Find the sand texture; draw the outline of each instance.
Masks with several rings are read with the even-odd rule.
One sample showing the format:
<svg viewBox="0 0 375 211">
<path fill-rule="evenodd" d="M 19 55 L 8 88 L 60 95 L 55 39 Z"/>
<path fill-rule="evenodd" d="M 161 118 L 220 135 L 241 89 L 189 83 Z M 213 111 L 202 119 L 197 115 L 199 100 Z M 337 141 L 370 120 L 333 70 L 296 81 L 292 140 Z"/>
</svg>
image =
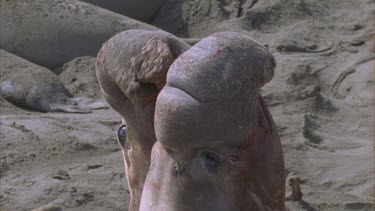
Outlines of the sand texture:
<svg viewBox="0 0 375 211">
<path fill-rule="evenodd" d="M 287 207 L 292 211 L 334 211 L 338 210 L 353 211 L 374 209 L 374 94 L 375 88 L 374 67 L 375 63 L 374 46 L 374 27 L 375 3 L 371 0 L 241 0 L 166 0 L 156 16 L 148 23 L 181 37 L 202 38 L 218 31 L 236 31 L 249 35 L 267 47 L 276 58 L 277 65 L 274 78 L 261 90 L 276 124 L 283 146 L 287 179 L 299 177 L 302 201 L 286 201 Z M 1 107 L 0 124 L 0 177 L 0 203 L 2 211 L 21 211 L 35 209 L 46 205 L 57 206 L 64 210 L 87 210 L 94 211 L 127 209 L 129 198 L 124 172 L 122 153 L 116 141 L 116 132 L 121 123 L 121 117 L 111 109 L 101 109 L 89 114 L 41 113 L 20 108 L 0 98 Z M 83 96 L 102 100 L 94 71 L 95 58 L 91 57 L 78 57 L 62 66 L 59 78 L 75 97 Z M 287 197 L 291 191 L 287 181 L 286 193 Z"/>
</svg>

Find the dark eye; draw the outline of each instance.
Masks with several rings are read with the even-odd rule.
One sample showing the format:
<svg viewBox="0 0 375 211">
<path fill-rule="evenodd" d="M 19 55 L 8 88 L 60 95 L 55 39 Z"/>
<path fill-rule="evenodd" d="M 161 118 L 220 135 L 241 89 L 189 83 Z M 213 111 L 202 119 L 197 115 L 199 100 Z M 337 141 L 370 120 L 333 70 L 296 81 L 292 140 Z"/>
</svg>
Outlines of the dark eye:
<svg viewBox="0 0 375 211">
<path fill-rule="evenodd" d="M 127 131 L 127 127 L 125 124 L 123 125 L 118 129 L 117 138 L 119 143 L 123 149 L 125 149 L 126 135 Z"/>
<path fill-rule="evenodd" d="M 220 158 L 217 154 L 210 152 L 203 152 L 202 155 L 205 164 L 208 170 L 213 173 L 216 173 L 221 161 L 220 162 Z"/>
</svg>

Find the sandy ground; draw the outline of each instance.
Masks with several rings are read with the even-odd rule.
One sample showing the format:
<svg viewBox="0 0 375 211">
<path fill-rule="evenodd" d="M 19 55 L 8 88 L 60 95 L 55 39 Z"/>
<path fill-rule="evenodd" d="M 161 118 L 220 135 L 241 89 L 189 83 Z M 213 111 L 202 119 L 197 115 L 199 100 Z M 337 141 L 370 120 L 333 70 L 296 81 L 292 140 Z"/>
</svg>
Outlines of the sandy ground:
<svg viewBox="0 0 375 211">
<path fill-rule="evenodd" d="M 100 110 L 88 115 L 59 113 L 43 114 L 31 112 L 20 112 L 1 115 L 1 203 L 4 210 L 30 210 L 54 202 L 62 205 L 65 210 L 123 210 L 127 206 L 128 196 L 122 160 L 122 154 L 115 138 L 115 130 L 120 123 L 119 118 L 112 110 Z"/>
<path fill-rule="evenodd" d="M 287 178 L 300 177 L 303 202 L 286 202 L 290 210 L 348 210 L 373 210 L 374 202 L 374 60 L 374 21 L 375 6 L 372 0 L 349 0 L 305 1 L 301 0 L 201 1 L 166 0 L 165 4 L 151 23 L 181 37 L 204 37 L 216 31 L 238 31 L 249 35 L 268 47 L 278 61 L 274 79 L 261 90 L 276 123 L 283 145 Z M 120 116 L 111 109 L 98 110 L 89 114 L 41 113 L 20 109 L 1 98 L 0 133 L 1 143 L 0 202 L 2 211 L 29 210 L 52 203 L 57 203 L 64 210 L 126 210 L 129 198 L 123 168 L 122 153 L 115 140 L 115 133 L 121 124 Z M 78 96 L 100 97 L 98 87 L 93 78 L 93 58 L 81 57 L 61 67 L 62 72 L 59 76 L 69 91 Z M 291 189 L 287 185 L 287 195 Z"/>
</svg>

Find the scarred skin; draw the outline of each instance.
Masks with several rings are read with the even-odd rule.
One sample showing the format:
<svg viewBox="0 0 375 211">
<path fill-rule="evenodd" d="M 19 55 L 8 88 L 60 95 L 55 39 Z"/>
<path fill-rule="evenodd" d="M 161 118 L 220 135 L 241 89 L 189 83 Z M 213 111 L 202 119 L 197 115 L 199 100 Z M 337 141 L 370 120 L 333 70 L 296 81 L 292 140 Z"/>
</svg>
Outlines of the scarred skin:
<svg viewBox="0 0 375 211">
<path fill-rule="evenodd" d="M 108 101 L 124 118 L 128 126 L 127 136 L 133 148 L 125 154 L 128 182 L 132 193 L 132 204 L 139 203 L 139 210 L 145 211 L 160 210 L 166 211 L 185 210 L 286 210 L 284 203 L 285 182 L 284 175 L 284 164 L 281 143 L 271 116 L 262 97 L 258 94 L 258 90 L 271 79 L 274 73 L 275 61 L 273 57 L 265 48 L 248 37 L 238 33 L 227 32 L 214 34 L 199 42 L 188 50 L 183 43 L 177 41 L 178 45 L 169 45 L 170 52 L 179 49 L 171 61 L 158 53 L 147 56 L 160 58 L 163 71 L 153 68 L 152 72 L 167 80 L 159 83 L 152 82 L 157 88 L 157 92 L 150 92 L 132 96 L 126 93 L 139 93 L 142 88 L 134 92 L 129 91 L 131 80 L 129 72 L 150 72 L 141 67 L 135 70 L 131 68 L 116 69 L 115 67 L 129 67 L 115 62 L 119 60 L 124 61 L 125 56 L 141 58 L 134 52 L 126 52 L 120 56 L 118 51 L 123 52 L 121 46 L 133 47 L 131 43 L 123 44 L 131 35 L 117 35 L 122 38 L 112 38 L 103 48 L 98 56 L 97 71 L 99 80 Z M 137 206 L 131 206 L 129 210 L 138 210 Z M 144 58 L 144 64 L 151 61 Z M 125 92 L 127 97 L 120 98 Z M 140 164 L 143 159 L 149 161 Z M 137 155 L 130 158 L 131 153 Z M 140 170 L 142 177 L 138 177 Z M 113 42 L 117 44 L 107 44 Z"/>
</svg>

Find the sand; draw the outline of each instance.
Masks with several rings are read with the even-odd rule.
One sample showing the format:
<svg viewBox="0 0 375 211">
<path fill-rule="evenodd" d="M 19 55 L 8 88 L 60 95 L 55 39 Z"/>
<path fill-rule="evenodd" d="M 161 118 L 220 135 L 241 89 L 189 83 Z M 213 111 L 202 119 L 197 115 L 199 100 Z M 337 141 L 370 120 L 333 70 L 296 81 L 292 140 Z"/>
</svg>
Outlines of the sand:
<svg viewBox="0 0 375 211">
<path fill-rule="evenodd" d="M 287 178 L 300 177 L 303 201 L 286 203 L 290 210 L 329 210 L 373 210 L 374 202 L 374 69 L 374 22 L 375 6 L 372 0 L 329 0 L 325 1 L 313 0 L 308 1 L 296 0 L 201 1 L 165 0 L 165 4 L 150 23 L 181 37 L 201 38 L 218 31 L 238 31 L 249 35 L 269 48 L 276 58 L 277 66 L 274 79 L 261 90 L 277 126 L 283 145 Z M 121 151 L 115 140 L 115 132 L 121 124 L 120 116 L 111 109 L 98 110 L 89 114 L 41 113 L 23 110 L 0 98 L 1 108 L 0 132 L 1 142 L 0 202 L 2 210 L 30 210 L 53 203 L 57 204 L 64 210 L 126 210 L 129 198 L 125 178 Z M 78 59 L 64 65 L 64 70 L 59 77 L 75 96 L 101 97 L 91 73 L 93 58 Z M 82 74 L 86 67 L 88 74 Z M 291 189 L 287 186 L 287 196 Z"/>
</svg>

